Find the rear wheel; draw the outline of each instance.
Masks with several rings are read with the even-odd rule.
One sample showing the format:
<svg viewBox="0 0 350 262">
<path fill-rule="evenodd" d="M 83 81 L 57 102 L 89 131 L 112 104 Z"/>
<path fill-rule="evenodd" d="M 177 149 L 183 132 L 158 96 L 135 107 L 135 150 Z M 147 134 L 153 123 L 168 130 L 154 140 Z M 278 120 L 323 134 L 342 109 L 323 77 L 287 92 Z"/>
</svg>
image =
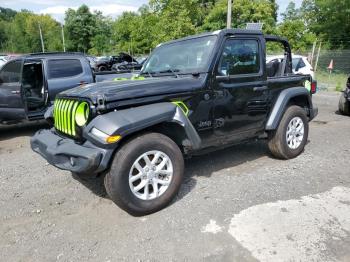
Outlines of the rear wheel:
<svg viewBox="0 0 350 262">
<path fill-rule="evenodd" d="M 132 215 L 146 215 L 158 211 L 168 205 L 175 196 L 181 186 L 184 170 L 184 162 L 181 150 L 169 137 L 156 133 L 149 133 L 134 138 L 119 149 L 113 161 L 110 171 L 105 177 L 105 184 L 106 190 L 111 199 L 120 207 Z"/>
<path fill-rule="evenodd" d="M 297 106 L 290 106 L 285 112 L 277 129 L 269 134 L 269 140 L 268 145 L 271 152 L 275 157 L 282 159 L 290 159 L 296 157 L 303 151 L 307 141 L 309 128 L 308 124 L 308 120 L 305 111 L 301 107 Z"/>
<path fill-rule="evenodd" d="M 340 98 L 339 101 L 339 112 L 342 114 L 346 115 L 350 115 L 350 103 L 345 97 L 343 93 L 342 93 Z"/>
</svg>

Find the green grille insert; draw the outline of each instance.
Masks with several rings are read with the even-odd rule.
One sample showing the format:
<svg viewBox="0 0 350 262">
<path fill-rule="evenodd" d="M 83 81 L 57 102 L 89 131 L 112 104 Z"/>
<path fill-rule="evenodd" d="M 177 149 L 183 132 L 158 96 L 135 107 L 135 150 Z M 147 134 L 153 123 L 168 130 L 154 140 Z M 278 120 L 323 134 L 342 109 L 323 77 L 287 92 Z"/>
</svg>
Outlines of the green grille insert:
<svg viewBox="0 0 350 262">
<path fill-rule="evenodd" d="M 54 113 L 53 111 L 54 119 L 54 124 L 56 129 L 61 132 L 67 134 L 71 136 L 76 136 L 76 112 L 78 108 L 79 105 L 83 104 L 85 104 L 89 105 L 87 103 L 83 101 L 81 102 L 73 100 L 65 99 L 56 99 L 54 103 Z M 89 108 L 87 105 L 85 114 L 88 118 L 89 112 Z"/>
</svg>

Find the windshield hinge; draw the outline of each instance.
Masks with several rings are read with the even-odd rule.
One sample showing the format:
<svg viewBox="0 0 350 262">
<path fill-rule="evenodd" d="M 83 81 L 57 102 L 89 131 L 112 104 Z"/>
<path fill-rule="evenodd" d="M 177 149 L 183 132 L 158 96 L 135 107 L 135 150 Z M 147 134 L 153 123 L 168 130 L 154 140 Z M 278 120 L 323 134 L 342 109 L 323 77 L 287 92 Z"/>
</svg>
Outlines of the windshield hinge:
<svg viewBox="0 0 350 262">
<path fill-rule="evenodd" d="M 97 98 L 97 109 L 98 111 L 102 111 L 105 110 L 106 106 L 105 105 L 105 96 L 103 95 L 98 95 Z"/>
</svg>

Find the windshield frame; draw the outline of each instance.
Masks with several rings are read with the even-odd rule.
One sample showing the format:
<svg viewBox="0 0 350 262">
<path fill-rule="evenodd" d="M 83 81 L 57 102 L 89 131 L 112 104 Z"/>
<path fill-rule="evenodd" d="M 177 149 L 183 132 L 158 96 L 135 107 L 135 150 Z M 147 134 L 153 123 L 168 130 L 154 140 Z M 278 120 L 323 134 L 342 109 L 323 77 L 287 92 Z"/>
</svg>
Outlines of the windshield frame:
<svg viewBox="0 0 350 262">
<path fill-rule="evenodd" d="M 200 36 L 196 36 L 172 41 L 159 45 L 150 55 L 144 63 L 142 68 L 140 72 L 140 75 L 147 76 L 158 76 L 169 75 L 173 76 L 193 74 L 204 73 L 208 73 L 210 70 L 212 62 L 216 52 L 215 51 L 217 47 L 219 37 L 215 34 L 207 34 Z M 202 69 L 204 70 L 195 70 L 179 71 L 174 68 L 169 67 L 168 71 L 167 69 L 166 69 L 155 72 L 153 71 L 146 71 L 146 68 L 152 57 L 159 49 L 162 49 L 167 47 L 171 45 L 175 45 L 180 43 L 192 41 L 197 40 L 202 38 L 212 39 L 215 41 L 214 42 L 211 48 L 210 53 L 207 58 L 208 59 L 205 68 Z"/>
</svg>

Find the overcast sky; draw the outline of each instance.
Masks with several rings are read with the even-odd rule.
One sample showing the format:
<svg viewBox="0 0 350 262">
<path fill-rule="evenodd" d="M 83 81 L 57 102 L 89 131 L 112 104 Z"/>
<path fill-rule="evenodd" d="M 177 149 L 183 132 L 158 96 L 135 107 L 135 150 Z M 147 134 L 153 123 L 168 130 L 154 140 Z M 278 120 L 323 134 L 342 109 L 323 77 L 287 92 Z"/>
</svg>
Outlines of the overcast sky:
<svg viewBox="0 0 350 262">
<path fill-rule="evenodd" d="M 76 8 L 85 3 L 87 5 L 93 10 L 98 10 L 102 11 L 104 15 L 109 15 L 115 17 L 122 13 L 124 11 L 137 11 L 140 6 L 149 2 L 146 0 L 80 0 L 74 0 L 76 1 L 68 0 L 0 0 L 0 6 L 10 8 L 16 10 L 27 9 L 35 12 L 36 13 L 50 14 L 56 19 L 61 22 L 63 21 L 64 14 L 67 8 Z M 280 8 L 279 13 L 284 12 L 290 0 L 276 0 Z M 295 0 L 294 2 L 299 6 L 303 0 Z"/>
</svg>

